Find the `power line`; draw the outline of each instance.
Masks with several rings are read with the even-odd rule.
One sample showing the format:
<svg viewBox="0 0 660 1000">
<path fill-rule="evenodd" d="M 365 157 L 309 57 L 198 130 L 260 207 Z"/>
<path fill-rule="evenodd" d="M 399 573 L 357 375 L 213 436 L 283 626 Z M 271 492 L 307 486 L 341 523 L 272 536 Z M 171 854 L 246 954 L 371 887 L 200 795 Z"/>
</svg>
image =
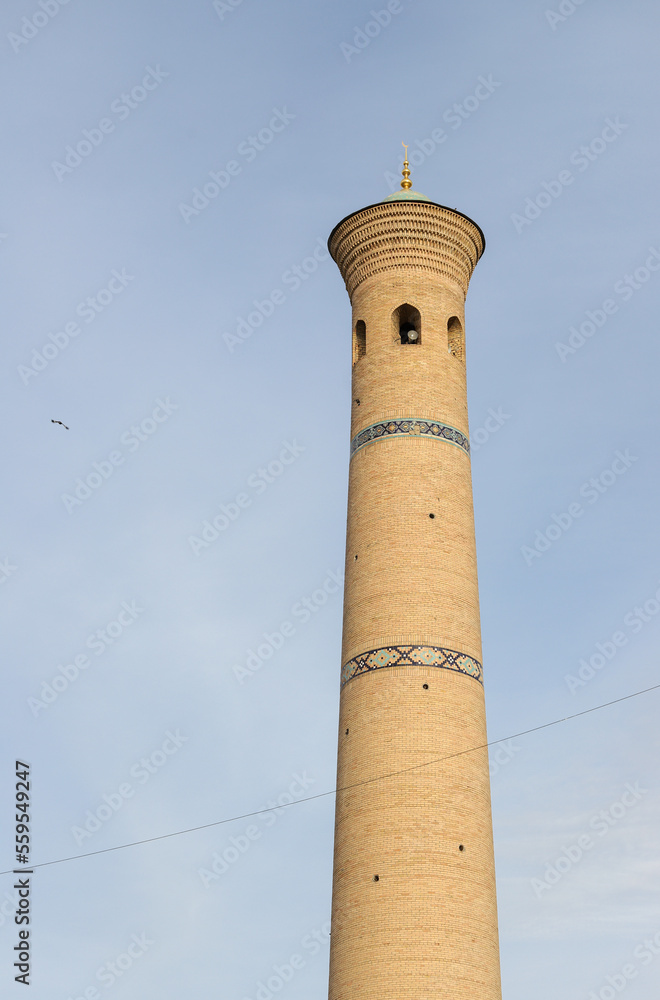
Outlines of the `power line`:
<svg viewBox="0 0 660 1000">
<path fill-rule="evenodd" d="M 282 805 L 278 804 L 275 808 L 285 808 L 322 798 L 406 773 L 496 745 L 502 742 L 522 737 L 589 714 L 651 692 L 660 689 L 660 683 L 650 687 L 576 713 L 497 740 L 490 741 L 481 745 L 382 775 L 302 798 Z M 274 811 L 272 807 L 256 810 L 194 827 L 125 844 L 30 866 L 31 870 L 99 855 L 187 834 L 257 816 Z M 6 870 L 0 874 L 15 874 L 14 870 Z"/>
</svg>

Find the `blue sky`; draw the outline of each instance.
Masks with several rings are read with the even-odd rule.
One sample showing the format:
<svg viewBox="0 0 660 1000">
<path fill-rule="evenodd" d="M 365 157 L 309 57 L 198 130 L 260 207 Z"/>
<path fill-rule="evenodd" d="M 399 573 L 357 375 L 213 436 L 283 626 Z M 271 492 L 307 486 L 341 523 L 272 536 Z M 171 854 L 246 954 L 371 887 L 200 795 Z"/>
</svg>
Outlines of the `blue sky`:
<svg viewBox="0 0 660 1000">
<path fill-rule="evenodd" d="M 33 861 L 38 864 L 151 838 L 330 790 L 334 786 L 344 550 L 350 390 L 350 310 L 340 275 L 323 248 L 340 218 L 389 194 L 404 140 L 411 144 L 414 188 L 476 220 L 488 243 L 469 288 L 466 333 L 476 521 L 489 734 L 496 741 L 659 683 L 660 565 L 657 385 L 660 234 L 657 207 L 658 142 L 657 5 L 650 2 L 512 3 L 350 2 L 102 2 L 9 0 L 2 9 L 5 162 L 1 208 L 4 469 L 0 602 L 4 623 L 2 868 L 13 865 L 12 761 L 27 758 L 33 768 Z M 263 982 L 300 955 L 281 995 L 288 1000 L 326 996 L 334 802 L 330 795 L 276 813 L 39 869 L 34 874 L 33 1000 L 207 997 L 254 1000 Z M 626 1000 L 655 1000 L 660 973 L 660 930 L 658 692 L 492 747 L 491 766 L 504 996 L 509 1000 L 606 1000 L 623 978 Z M 0 894 L 0 972 L 6 997 L 23 995 L 13 981 L 12 878 L 4 874 Z"/>
</svg>

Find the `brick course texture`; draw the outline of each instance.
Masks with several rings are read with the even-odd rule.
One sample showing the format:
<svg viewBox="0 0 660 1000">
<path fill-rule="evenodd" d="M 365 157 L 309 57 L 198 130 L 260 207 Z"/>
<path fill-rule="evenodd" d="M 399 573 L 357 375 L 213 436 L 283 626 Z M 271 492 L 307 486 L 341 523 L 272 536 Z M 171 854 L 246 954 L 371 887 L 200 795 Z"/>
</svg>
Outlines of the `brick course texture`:
<svg viewBox="0 0 660 1000">
<path fill-rule="evenodd" d="M 470 458 L 458 444 L 412 431 L 370 441 L 353 454 L 350 465 L 342 664 L 369 651 L 385 651 L 368 662 L 376 667 L 350 677 L 341 690 L 329 994 L 333 1000 L 501 1000 L 495 878 L 484 696 L 479 677 L 424 661 L 387 666 L 393 647 L 435 647 L 482 662 Z M 329 245 L 347 286 L 353 309 L 353 391 L 351 439 L 370 425 L 398 418 L 432 420 L 468 435 L 463 310 L 469 279 L 484 247 L 481 231 L 465 216 L 428 202 L 387 201 L 348 216 L 332 233 Z M 418 311 L 419 342 L 402 344 L 399 329 L 402 305 Z"/>
</svg>

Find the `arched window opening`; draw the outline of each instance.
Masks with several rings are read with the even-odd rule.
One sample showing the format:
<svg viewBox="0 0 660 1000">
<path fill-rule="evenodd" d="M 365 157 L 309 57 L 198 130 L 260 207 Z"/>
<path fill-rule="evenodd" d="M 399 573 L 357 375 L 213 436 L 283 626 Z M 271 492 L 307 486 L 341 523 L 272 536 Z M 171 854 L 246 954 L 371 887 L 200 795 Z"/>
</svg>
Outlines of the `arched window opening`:
<svg viewBox="0 0 660 1000">
<path fill-rule="evenodd" d="M 448 349 L 450 354 L 461 361 L 464 361 L 464 342 L 463 329 L 460 321 L 458 317 L 454 316 L 449 319 L 447 324 L 448 340 Z"/>
<path fill-rule="evenodd" d="M 360 359 L 366 355 L 366 326 L 364 321 L 360 320 L 356 324 L 354 337 L 353 352 L 353 364 L 357 363 Z"/>
<path fill-rule="evenodd" d="M 394 337 L 402 344 L 421 344 L 422 337 L 421 322 L 421 316 L 418 310 L 414 307 L 408 304 L 402 304 L 393 314 Z"/>
</svg>

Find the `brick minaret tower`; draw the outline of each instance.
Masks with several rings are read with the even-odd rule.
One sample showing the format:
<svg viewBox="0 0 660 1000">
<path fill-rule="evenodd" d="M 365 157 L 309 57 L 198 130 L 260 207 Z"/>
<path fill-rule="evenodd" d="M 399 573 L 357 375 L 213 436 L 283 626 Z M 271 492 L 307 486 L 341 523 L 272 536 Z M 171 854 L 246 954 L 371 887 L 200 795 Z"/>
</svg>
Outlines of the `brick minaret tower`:
<svg viewBox="0 0 660 1000">
<path fill-rule="evenodd" d="M 477 579 L 466 390 L 464 303 L 471 274 L 484 249 L 484 234 L 471 220 L 412 191 L 406 158 L 401 191 L 344 219 L 332 232 L 328 245 L 345 281 L 352 306 L 352 414 L 330 968 L 329 1000 L 500 1000 L 499 949 Z"/>
</svg>

